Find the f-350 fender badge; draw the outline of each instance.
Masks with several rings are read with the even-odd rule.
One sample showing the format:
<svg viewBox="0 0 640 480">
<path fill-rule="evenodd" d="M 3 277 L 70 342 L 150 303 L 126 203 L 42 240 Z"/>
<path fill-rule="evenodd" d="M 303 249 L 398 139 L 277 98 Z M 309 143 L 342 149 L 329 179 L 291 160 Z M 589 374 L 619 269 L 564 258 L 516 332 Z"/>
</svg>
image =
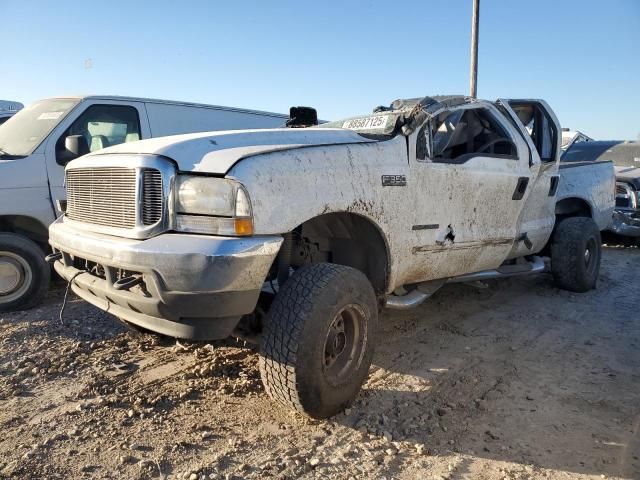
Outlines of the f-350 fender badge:
<svg viewBox="0 0 640 480">
<path fill-rule="evenodd" d="M 407 182 L 406 181 L 406 175 L 382 175 L 382 186 L 406 186 Z"/>
</svg>

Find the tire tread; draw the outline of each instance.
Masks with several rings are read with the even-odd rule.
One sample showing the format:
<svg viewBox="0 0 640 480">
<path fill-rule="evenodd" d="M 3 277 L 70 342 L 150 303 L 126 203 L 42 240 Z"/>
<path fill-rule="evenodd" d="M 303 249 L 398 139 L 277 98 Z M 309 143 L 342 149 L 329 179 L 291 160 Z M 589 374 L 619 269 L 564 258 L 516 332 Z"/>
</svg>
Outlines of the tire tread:
<svg viewBox="0 0 640 480">
<path fill-rule="evenodd" d="M 305 266 L 296 271 L 277 294 L 272 304 L 264 325 L 262 351 L 259 362 L 260 373 L 266 391 L 271 398 L 283 406 L 304 414 L 308 414 L 298 393 L 298 381 L 295 368 L 298 351 L 302 337 L 305 320 L 312 311 L 311 299 L 316 298 L 318 294 L 336 280 L 349 274 L 353 269 L 341 265 L 326 263 L 319 263 Z"/>
<path fill-rule="evenodd" d="M 585 292 L 595 287 L 595 279 L 585 278 L 578 266 L 582 260 L 583 250 L 580 244 L 584 241 L 585 234 L 592 234 L 596 236 L 598 244 L 600 244 L 600 233 L 594 221 L 588 217 L 572 217 L 561 220 L 554 233 L 551 248 L 551 267 L 554 280 L 557 286 L 563 289 L 575 292 Z M 596 273 L 596 280 L 599 269 L 599 264 Z M 597 261 L 600 262 L 600 253 Z"/>
</svg>

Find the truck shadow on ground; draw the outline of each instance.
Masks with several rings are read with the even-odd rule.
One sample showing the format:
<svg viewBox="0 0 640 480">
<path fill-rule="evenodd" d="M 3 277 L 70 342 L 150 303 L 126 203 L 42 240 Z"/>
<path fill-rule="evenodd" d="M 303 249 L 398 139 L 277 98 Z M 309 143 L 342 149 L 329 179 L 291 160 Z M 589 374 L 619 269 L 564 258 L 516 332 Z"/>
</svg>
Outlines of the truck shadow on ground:
<svg viewBox="0 0 640 480">
<path fill-rule="evenodd" d="M 549 275 L 490 282 L 482 291 L 465 285 L 447 286 L 418 309 L 410 312 L 385 312 L 381 319 L 381 335 L 386 340 L 380 343 L 370 377 L 360 398 L 348 416 L 340 416 L 342 424 L 369 434 L 411 443 L 426 452 L 456 456 L 453 478 L 464 475 L 475 456 L 520 465 L 513 473 L 527 474 L 530 468 L 542 468 L 596 475 L 640 476 L 640 438 L 637 426 L 640 416 L 637 400 L 640 396 L 640 325 L 631 302 L 621 302 L 626 279 L 611 275 L 606 265 L 597 290 L 584 294 L 573 294 L 556 290 Z M 400 453 L 391 463 L 403 464 Z"/>
<path fill-rule="evenodd" d="M 625 248 L 636 249 L 640 248 L 640 238 L 624 236 L 619 235 L 612 232 L 602 232 L 602 240 L 604 244 L 608 247 L 615 248 Z"/>
<path fill-rule="evenodd" d="M 45 335 L 49 337 L 55 336 L 82 341 L 94 341 L 107 340 L 128 331 L 128 327 L 119 322 L 112 316 L 88 304 L 70 291 L 61 319 L 60 315 L 64 299 L 66 285 L 56 281 L 51 283 L 51 287 L 42 305 L 25 311 L 14 312 L 4 315 L 11 316 L 11 323 L 20 326 L 16 331 L 15 335 Z"/>
</svg>

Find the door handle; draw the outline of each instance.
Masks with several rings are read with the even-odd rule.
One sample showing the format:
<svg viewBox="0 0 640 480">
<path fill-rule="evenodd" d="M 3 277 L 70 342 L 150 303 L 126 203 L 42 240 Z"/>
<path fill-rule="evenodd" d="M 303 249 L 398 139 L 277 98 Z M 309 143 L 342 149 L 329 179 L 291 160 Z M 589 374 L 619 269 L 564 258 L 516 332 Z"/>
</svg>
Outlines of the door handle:
<svg viewBox="0 0 640 480">
<path fill-rule="evenodd" d="M 512 198 L 512 200 L 521 200 L 523 197 L 526 191 L 528 185 L 529 179 L 529 177 L 519 177 L 518 182 L 514 191 Z"/>
<path fill-rule="evenodd" d="M 550 180 L 550 186 L 548 196 L 555 196 L 556 194 L 559 182 L 559 176 L 552 176 Z"/>
</svg>

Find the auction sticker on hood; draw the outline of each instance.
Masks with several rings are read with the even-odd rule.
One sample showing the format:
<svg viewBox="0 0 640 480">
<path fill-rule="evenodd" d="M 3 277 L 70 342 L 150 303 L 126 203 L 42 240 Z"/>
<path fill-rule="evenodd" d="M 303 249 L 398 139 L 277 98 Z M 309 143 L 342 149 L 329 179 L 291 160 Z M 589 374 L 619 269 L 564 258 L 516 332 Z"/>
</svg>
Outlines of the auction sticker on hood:
<svg viewBox="0 0 640 480">
<path fill-rule="evenodd" d="M 65 112 L 61 111 L 54 111 L 52 112 L 44 112 L 40 114 L 37 118 L 37 120 L 55 120 L 59 118 Z"/>
<path fill-rule="evenodd" d="M 375 116 L 365 117 L 353 119 L 348 120 L 343 123 L 342 128 L 346 129 L 357 130 L 367 130 L 384 129 L 386 125 L 388 116 L 384 115 L 379 115 Z"/>
</svg>

